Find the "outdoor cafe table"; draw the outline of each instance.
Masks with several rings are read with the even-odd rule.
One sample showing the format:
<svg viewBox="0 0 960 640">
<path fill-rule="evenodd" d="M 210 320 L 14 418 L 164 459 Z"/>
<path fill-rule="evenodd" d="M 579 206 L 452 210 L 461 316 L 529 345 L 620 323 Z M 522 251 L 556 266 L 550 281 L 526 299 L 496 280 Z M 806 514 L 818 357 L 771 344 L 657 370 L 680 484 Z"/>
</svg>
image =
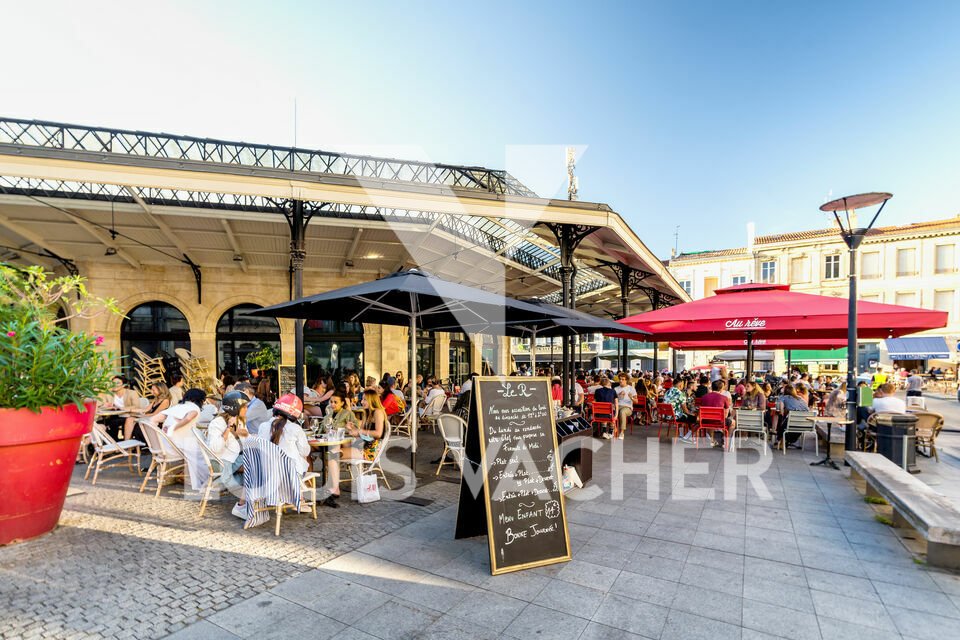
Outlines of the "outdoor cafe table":
<svg viewBox="0 0 960 640">
<path fill-rule="evenodd" d="M 829 416 L 820 416 L 811 419 L 816 424 L 826 424 L 827 430 L 827 437 L 825 457 L 821 460 L 810 464 L 810 466 L 828 466 L 836 470 L 840 469 L 831 457 L 832 424 L 849 425 L 853 424 L 853 421 L 843 417 Z"/>
<path fill-rule="evenodd" d="M 342 439 L 329 439 L 325 438 L 309 437 L 308 442 L 312 450 L 313 449 L 322 451 L 322 483 L 325 487 L 327 483 L 327 464 L 330 456 L 333 452 L 334 447 L 347 446 L 353 443 L 354 437 L 346 437 Z"/>
</svg>

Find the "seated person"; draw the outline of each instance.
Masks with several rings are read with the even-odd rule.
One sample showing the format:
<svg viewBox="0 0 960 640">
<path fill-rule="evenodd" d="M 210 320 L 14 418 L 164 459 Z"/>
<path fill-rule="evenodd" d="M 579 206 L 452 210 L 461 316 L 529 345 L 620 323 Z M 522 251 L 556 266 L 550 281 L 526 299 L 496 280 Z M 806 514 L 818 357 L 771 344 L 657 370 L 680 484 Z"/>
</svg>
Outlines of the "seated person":
<svg viewBox="0 0 960 640">
<path fill-rule="evenodd" d="M 429 376 L 427 384 L 427 392 L 419 412 L 422 417 L 434 401 L 437 401 L 438 398 L 446 398 L 446 394 L 437 378 L 434 376 Z M 439 411 L 431 410 L 434 413 L 439 413 Z"/>
<path fill-rule="evenodd" d="M 206 444 L 220 459 L 224 464 L 221 480 L 224 486 L 240 500 L 232 511 L 234 516 L 245 518 L 242 475 L 243 459 L 239 438 L 249 435 L 244 422 L 249 399 L 243 392 L 235 390 L 224 395 L 221 406 L 221 411 L 208 425 Z"/>
<path fill-rule="evenodd" d="M 701 375 L 697 380 L 691 383 L 692 387 L 692 394 L 694 398 L 702 398 L 710 392 L 711 388 L 709 385 L 709 377 L 705 375 Z"/>
<path fill-rule="evenodd" d="M 774 448 L 781 438 L 786 427 L 787 417 L 790 411 L 808 411 L 808 405 L 798 394 L 797 386 L 789 384 L 785 384 L 781 394 L 777 399 L 777 407 L 780 414 L 776 429 L 776 440 L 773 444 Z M 796 433 L 792 433 L 788 439 L 787 445 L 791 445 L 799 439 L 801 434 Z"/>
<path fill-rule="evenodd" d="M 346 398 L 340 393 L 336 393 L 330 397 L 328 405 L 328 410 L 323 422 L 326 429 L 337 429 L 341 428 L 345 429 L 355 421 L 354 412 L 347 407 Z"/>
<path fill-rule="evenodd" d="M 678 378 L 664 394 L 663 402 L 670 404 L 672 406 L 677 422 L 681 424 L 688 425 L 692 424 L 696 422 L 695 411 L 695 407 L 692 407 L 692 398 L 685 393 L 685 389 L 686 381 L 682 378 Z M 681 432 L 678 426 L 678 437 L 683 441 L 688 442 L 692 441 L 692 430 L 688 427 L 685 432 Z"/>
<path fill-rule="evenodd" d="M 277 445 L 294 461 L 294 466 L 298 473 L 302 474 L 310 470 L 309 458 L 311 451 L 306 435 L 298 422 L 302 414 L 302 404 L 299 398 L 292 394 L 285 394 L 275 402 L 272 410 L 274 419 L 260 425 L 257 432 L 257 437 L 268 440 Z"/>
<path fill-rule="evenodd" d="M 360 425 L 356 425 L 351 421 L 347 427 L 347 434 L 355 439 L 350 446 L 339 448 L 340 458 L 345 460 L 360 459 L 371 461 L 375 460 L 381 446 L 383 437 L 386 433 L 388 419 L 379 396 L 375 389 L 365 389 L 364 394 L 364 415 Z M 328 478 L 331 483 L 331 493 L 323 502 L 327 507 L 338 508 L 337 500 L 340 495 L 339 478 L 340 474 L 338 456 L 332 456 L 328 473 Z"/>
<path fill-rule="evenodd" d="M 395 382 L 392 376 L 388 376 L 384 381 L 380 383 L 380 402 L 386 412 L 388 417 L 402 412 L 399 400 L 392 390 L 392 386 Z M 368 396 L 364 390 L 363 397 L 363 401 L 367 402 Z"/>
<path fill-rule="evenodd" d="M 171 398 L 170 393 L 166 384 L 162 382 L 157 382 L 151 385 L 150 390 L 154 398 L 153 402 L 148 409 L 137 409 L 132 412 L 136 414 L 126 418 L 124 429 L 124 439 L 127 440 L 133 438 L 135 428 L 138 422 L 148 420 L 171 406 Z"/>
<path fill-rule="evenodd" d="M 897 413 L 902 414 L 906 413 L 906 407 L 905 403 L 902 399 L 895 397 L 895 386 L 888 382 L 881 385 L 875 392 L 872 407 L 874 413 Z"/>
<path fill-rule="evenodd" d="M 744 390 L 742 397 L 741 408 L 745 410 L 753 410 L 766 411 L 767 407 L 766 396 L 755 381 L 747 379 L 742 382 Z"/>
<path fill-rule="evenodd" d="M 176 446 L 185 450 L 194 440 L 191 430 L 196 424 L 201 411 L 201 405 L 205 404 L 206 394 L 202 389 L 193 388 L 186 391 L 180 404 L 175 405 L 159 412 L 151 418 L 151 423 L 158 425 L 162 423 L 164 432 Z"/>
<path fill-rule="evenodd" d="M 729 396 L 729 392 L 724 393 L 726 384 L 723 379 L 716 379 L 711 384 L 711 391 L 701 398 L 701 408 L 722 408 L 725 423 L 727 427 L 733 427 L 733 420 L 730 414 L 732 406 L 732 402 Z M 714 431 L 712 435 L 713 443 L 713 447 L 721 447 L 724 443 L 723 432 Z"/>
<path fill-rule="evenodd" d="M 634 404 L 637 398 L 637 392 L 631 381 L 629 374 L 625 372 L 621 372 L 618 376 L 619 385 L 615 390 L 617 397 L 617 420 L 614 432 L 614 438 L 624 439 L 627 423 L 631 419 L 634 409 Z"/>
<path fill-rule="evenodd" d="M 617 393 L 613 389 L 609 378 L 602 376 L 599 378 L 600 386 L 594 393 L 594 403 L 608 403 L 612 405 L 615 412 L 617 401 Z M 608 439 L 612 436 L 605 430 L 602 437 Z"/>
</svg>

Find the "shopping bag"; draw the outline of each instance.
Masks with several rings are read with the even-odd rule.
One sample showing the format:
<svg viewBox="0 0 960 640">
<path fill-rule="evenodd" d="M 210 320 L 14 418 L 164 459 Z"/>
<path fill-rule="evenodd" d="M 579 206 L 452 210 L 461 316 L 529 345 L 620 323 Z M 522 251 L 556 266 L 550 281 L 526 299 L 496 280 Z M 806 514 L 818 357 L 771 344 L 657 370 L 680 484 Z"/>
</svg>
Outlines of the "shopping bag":
<svg viewBox="0 0 960 640">
<path fill-rule="evenodd" d="M 372 473 L 360 475 L 357 487 L 357 501 L 360 503 L 368 503 L 380 500 L 377 475 Z"/>
<path fill-rule="evenodd" d="M 575 487 L 582 488 L 583 484 L 575 468 L 569 465 L 564 465 L 563 469 L 562 484 L 562 488 L 564 492 L 571 490 Z"/>
</svg>

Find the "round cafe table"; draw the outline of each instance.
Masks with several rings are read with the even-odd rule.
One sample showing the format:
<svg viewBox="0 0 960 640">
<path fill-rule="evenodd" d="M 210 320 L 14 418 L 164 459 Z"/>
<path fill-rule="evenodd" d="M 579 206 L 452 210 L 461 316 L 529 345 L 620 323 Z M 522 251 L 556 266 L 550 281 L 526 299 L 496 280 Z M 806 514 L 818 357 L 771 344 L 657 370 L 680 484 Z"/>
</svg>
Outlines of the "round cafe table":
<svg viewBox="0 0 960 640">
<path fill-rule="evenodd" d="M 827 430 L 827 440 L 825 457 L 821 460 L 810 464 L 810 466 L 828 466 L 836 470 L 840 469 L 831 457 L 831 446 L 832 424 L 851 425 L 853 421 L 843 417 L 829 416 L 821 416 L 810 419 L 817 424 L 826 424 Z"/>
<path fill-rule="evenodd" d="M 354 441 L 354 437 L 346 437 L 342 439 L 329 439 L 325 438 L 309 437 L 308 442 L 311 449 L 322 451 L 322 483 L 325 487 L 327 483 L 327 465 L 329 457 L 335 447 L 346 446 L 350 445 Z"/>
</svg>

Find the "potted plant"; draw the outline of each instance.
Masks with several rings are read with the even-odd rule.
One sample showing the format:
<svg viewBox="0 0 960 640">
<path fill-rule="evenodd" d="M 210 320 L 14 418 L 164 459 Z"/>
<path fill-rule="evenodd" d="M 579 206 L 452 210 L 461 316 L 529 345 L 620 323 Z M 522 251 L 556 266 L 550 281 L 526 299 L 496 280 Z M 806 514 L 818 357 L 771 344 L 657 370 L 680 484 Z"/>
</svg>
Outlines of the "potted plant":
<svg viewBox="0 0 960 640">
<path fill-rule="evenodd" d="M 280 357 L 279 349 L 275 346 L 261 342 L 258 345 L 259 349 L 247 355 L 246 359 L 248 366 L 252 367 L 252 375 L 256 377 L 259 373 L 276 367 Z"/>
<path fill-rule="evenodd" d="M 21 268 L 0 263 L 0 497 L 0 545 L 37 536 L 52 530 L 59 519 L 82 436 L 90 431 L 95 414 L 95 396 L 109 390 L 113 372 L 112 355 L 99 348 L 104 338 L 68 330 L 65 323 L 73 318 L 90 318 L 105 312 L 120 313 L 113 300 L 101 299 L 89 293 L 82 278 L 75 276 L 52 277 L 38 267 Z"/>
</svg>

